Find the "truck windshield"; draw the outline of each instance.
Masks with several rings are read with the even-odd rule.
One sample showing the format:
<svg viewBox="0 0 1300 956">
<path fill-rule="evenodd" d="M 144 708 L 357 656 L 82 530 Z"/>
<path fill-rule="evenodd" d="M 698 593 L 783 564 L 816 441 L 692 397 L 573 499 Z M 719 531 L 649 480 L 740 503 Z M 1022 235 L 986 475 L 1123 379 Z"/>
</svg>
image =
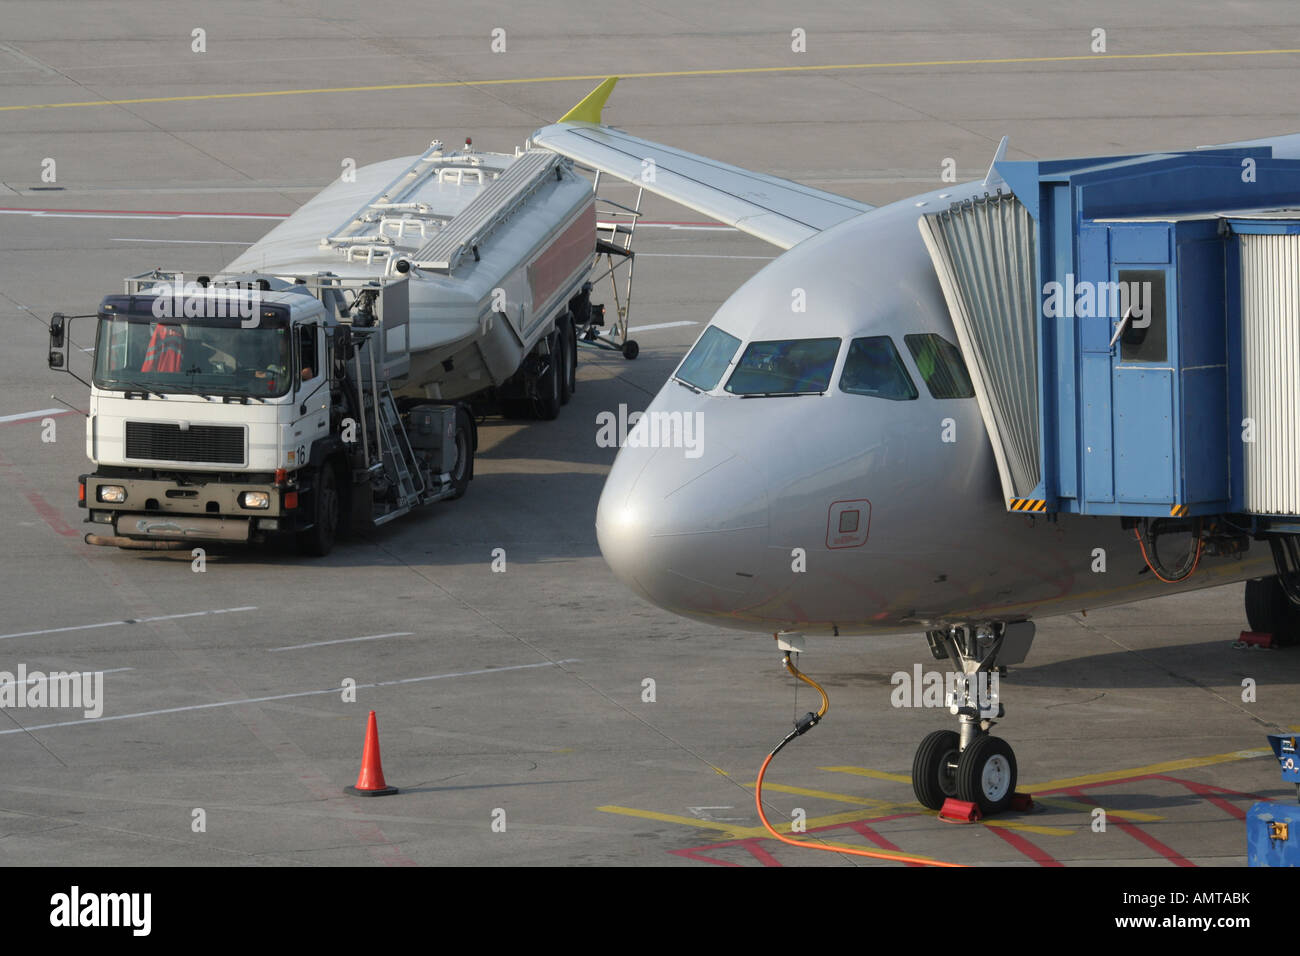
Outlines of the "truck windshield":
<svg viewBox="0 0 1300 956">
<path fill-rule="evenodd" d="M 263 317 L 255 328 L 242 328 L 238 318 L 156 318 L 150 313 L 99 314 L 93 381 L 99 388 L 146 390 L 161 393 L 215 394 L 275 397 L 285 394 L 291 384 L 290 341 L 285 322 Z"/>
</svg>

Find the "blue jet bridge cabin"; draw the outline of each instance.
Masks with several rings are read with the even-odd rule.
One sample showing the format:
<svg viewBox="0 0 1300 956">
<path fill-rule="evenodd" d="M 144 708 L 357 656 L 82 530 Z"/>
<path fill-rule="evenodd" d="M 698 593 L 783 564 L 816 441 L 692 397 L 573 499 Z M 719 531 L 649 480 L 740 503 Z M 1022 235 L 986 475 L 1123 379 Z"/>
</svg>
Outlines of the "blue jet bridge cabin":
<svg viewBox="0 0 1300 956">
<path fill-rule="evenodd" d="M 1251 538 L 1268 541 L 1287 595 L 1300 604 L 1300 268 L 1300 160 L 1275 159 L 1269 146 L 1032 162 L 996 161 L 984 196 L 920 218 L 921 231 L 935 265 L 991 440 L 1009 511 L 1116 517 L 1150 543 L 1161 533 L 1189 534 L 1212 554 L 1246 550 Z"/>
</svg>

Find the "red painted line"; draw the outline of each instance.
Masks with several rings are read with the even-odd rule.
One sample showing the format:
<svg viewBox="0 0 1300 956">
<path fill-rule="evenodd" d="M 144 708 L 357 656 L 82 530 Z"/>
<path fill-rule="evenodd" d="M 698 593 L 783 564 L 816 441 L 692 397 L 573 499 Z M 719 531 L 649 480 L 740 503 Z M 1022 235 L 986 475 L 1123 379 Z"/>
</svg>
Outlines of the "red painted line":
<svg viewBox="0 0 1300 956">
<path fill-rule="evenodd" d="M 9 212 L 21 213 L 76 214 L 91 215 L 95 214 L 116 215 L 237 218 L 246 218 L 250 217 L 274 219 L 287 219 L 291 213 L 243 212 L 225 212 L 182 210 L 99 209 L 18 207 L 0 207 L 0 213 Z M 687 221 L 639 220 L 638 225 L 736 228 L 716 221 Z"/>
<path fill-rule="evenodd" d="M 1180 854 L 1136 825 L 1122 820 L 1116 820 L 1115 825 L 1148 847 L 1180 867 L 1194 867 L 1196 866 Z M 1084 803 L 1098 804 L 1084 793 L 1082 789 L 1074 788 L 1062 791 L 1069 796 Z M 1159 775 L 1145 775 L 1139 779 L 1160 779 Z"/>
<path fill-rule="evenodd" d="M 1254 795 L 1242 793 L 1178 778 L 1163 776 L 1159 778 L 1172 783 L 1181 784 L 1192 792 L 1218 807 L 1237 819 L 1244 821 L 1247 815 L 1245 811 L 1227 801 L 1219 794 L 1226 794 L 1254 801 L 1263 799 Z"/>
<path fill-rule="evenodd" d="M 746 849 L 765 867 L 780 867 L 783 865 L 761 845 L 762 841 L 767 838 L 749 838 L 742 842 Z"/>
<path fill-rule="evenodd" d="M 897 852 L 902 852 L 900 847 L 861 821 L 853 821 L 848 824 L 849 828 L 882 849 Z M 907 862 L 905 866 L 921 868 L 923 864 L 916 862 Z"/>
<path fill-rule="evenodd" d="M 1183 867 L 1196 867 L 1193 863 L 1154 837 L 1147 833 L 1135 824 L 1119 821 L 1117 825 L 1126 832 L 1133 836 L 1151 849 L 1157 852 L 1178 866 Z"/>
<path fill-rule="evenodd" d="M 25 497 L 49 527 L 57 533 L 64 536 L 77 536 L 78 532 L 66 524 L 57 510 L 46 501 L 40 493 L 32 491 L 26 493 Z"/>
<path fill-rule="evenodd" d="M 728 843 L 724 843 L 689 849 L 675 850 L 668 851 L 669 853 L 691 859 L 716 865 L 730 867 L 739 867 L 743 864 L 730 861 L 716 859 L 702 855 L 703 851 L 724 848 L 738 845 L 739 841 L 735 841 Z"/>
<path fill-rule="evenodd" d="M 994 827 L 990 826 L 985 828 L 1003 839 L 1020 852 L 1034 862 L 1043 867 L 1063 867 L 1064 865 L 1038 846 L 1020 834 L 1002 827 Z"/>
</svg>

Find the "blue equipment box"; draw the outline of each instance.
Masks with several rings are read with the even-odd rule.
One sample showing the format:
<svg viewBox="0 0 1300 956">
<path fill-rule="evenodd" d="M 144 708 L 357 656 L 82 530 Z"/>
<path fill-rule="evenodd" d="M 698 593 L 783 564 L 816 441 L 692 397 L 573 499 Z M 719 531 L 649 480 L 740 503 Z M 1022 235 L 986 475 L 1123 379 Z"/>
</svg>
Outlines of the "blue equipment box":
<svg viewBox="0 0 1300 956">
<path fill-rule="evenodd" d="M 1270 802 L 1258 802 L 1251 807 L 1247 815 L 1247 842 L 1248 864 L 1253 867 L 1300 867 L 1300 806 Z"/>
<path fill-rule="evenodd" d="M 1294 734 L 1269 734 L 1268 739 L 1271 747 L 1280 764 L 1282 779 L 1287 782 L 1300 783 L 1300 750 L 1297 742 L 1300 735 Z"/>
</svg>

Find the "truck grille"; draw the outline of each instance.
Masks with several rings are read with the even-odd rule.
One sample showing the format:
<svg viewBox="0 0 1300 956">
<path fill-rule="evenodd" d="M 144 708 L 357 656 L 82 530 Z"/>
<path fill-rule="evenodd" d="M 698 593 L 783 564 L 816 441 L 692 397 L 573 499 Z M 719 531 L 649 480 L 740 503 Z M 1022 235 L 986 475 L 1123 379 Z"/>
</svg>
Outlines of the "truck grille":
<svg viewBox="0 0 1300 956">
<path fill-rule="evenodd" d="M 236 426 L 195 425 L 184 431 L 174 424 L 127 421 L 126 426 L 126 457 L 130 459 L 235 464 L 244 464 L 244 428 Z"/>
</svg>

